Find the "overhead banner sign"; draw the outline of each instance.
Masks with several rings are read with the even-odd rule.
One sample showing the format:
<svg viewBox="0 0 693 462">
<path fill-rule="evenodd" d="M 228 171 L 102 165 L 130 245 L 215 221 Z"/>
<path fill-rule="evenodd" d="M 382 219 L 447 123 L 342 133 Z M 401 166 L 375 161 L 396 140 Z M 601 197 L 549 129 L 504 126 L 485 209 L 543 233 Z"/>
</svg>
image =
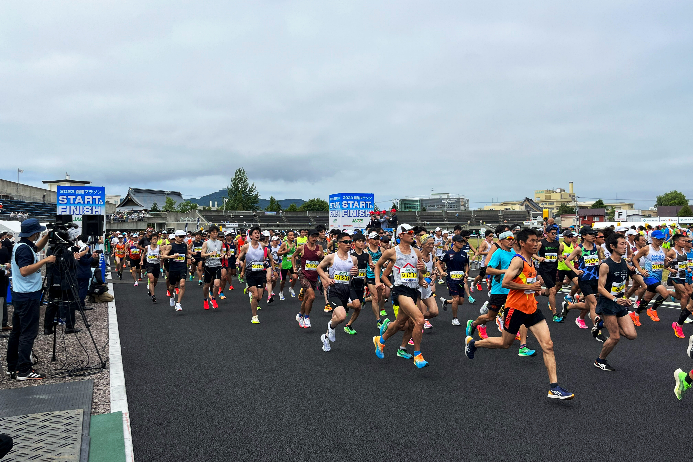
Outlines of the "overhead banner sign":
<svg viewBox="0 0 693 462">
<path fill-rule="evenodd" d="M 72 215 L 73 221 L 79 224 L 82 219 L 82 215 L 101 215 L 105 216 L 105 187 L 87 186 L 81 186 L 77 187 L 69 186 L 57 186 L 57 215 Z"/>
<path fill-rule="evenodd" d="M 330 227 L 342 229 L 365 229 L 370 221 L 370 214 L 374 209 L 374 194 L 348 193 L 330 194 L 329 201 Z"/>
</svg>

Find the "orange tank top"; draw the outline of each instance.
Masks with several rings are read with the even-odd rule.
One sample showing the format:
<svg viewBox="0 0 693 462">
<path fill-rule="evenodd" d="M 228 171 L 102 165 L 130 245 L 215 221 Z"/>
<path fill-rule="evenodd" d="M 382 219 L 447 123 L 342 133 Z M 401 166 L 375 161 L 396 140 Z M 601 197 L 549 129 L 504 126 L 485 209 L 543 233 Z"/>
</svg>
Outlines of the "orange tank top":
<svg viewBox="0 0 693 462">
<path fill-rule="evenodd" d="M 119 257 L 124 257 L 125 255 L 126 248 L 125 244 L 116 244 L 115 249 L 115 255 Z"/>
<path fill-rule="evenodd" d="M 535 312 L 537 308 L 537 303 L 534 291 L 526 290 L 517 290 L 511 289 L 507 297 L 506 306 L 510 309 L 515 309 L 527 314 L 531 314 Z M 513 282 L 521 284 L 531 284 L 537 281 L 537 272 L 534 266 L 529 264 L 525 259 L 518 255 L 514 258 L 522 258 L 523 262 L 523 268 L 519 275 L 513 279 Z"/>
</svg>

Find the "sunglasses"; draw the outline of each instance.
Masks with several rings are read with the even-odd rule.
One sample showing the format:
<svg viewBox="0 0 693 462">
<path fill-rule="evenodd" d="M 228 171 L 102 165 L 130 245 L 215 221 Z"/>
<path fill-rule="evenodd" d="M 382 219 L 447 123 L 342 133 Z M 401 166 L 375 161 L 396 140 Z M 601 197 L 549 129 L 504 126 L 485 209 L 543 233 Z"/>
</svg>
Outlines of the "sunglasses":
<svg viewBox="0 0 693 462">
<path fill-rule="evenodd" d="M 415 235 L 413 234 L 415 234 L 413 229 L 409 229 L 411 230 L 404 231 L 403 234 Z"/>
<path fill-rule="evenodd" d="M 342 240 L 344 241 L 339 241 L 339 243 L 343 244 L 350 245 L 352 244 L 352 240 Z"/>
</svg>

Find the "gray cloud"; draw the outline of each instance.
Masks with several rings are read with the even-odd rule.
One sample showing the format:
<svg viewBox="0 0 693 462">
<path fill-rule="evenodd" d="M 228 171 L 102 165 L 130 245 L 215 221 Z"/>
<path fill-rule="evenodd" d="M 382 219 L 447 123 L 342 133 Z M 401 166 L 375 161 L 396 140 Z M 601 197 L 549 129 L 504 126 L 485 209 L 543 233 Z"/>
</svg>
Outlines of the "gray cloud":
<svg viewBox="0 0 693 462">
<path fill-rule="evenodd" d="M 36 183 L 65 173 L 108 186 L 109 192 L 124 193 L 129 186 L 182 190 L 185 195 L 198 196 L 226 186 L 236 167 L 244 166 L 264 197 L 316 197 L 344 191 L 374 192 L 378 201 L 441 190 L 467 195 L 476 207 L 494 198 L 519 199 L 538 189 L 564 187 L 572 180 L 581 196 L 638 199 L 644 207 L 658 194 L 673 188 L 668 169 L 687 167 L 691 133 L 693 31 L 690 27 L 693 6 L 684 2 L 625 2 L 562 4 L 552 2 L 475 4 L 458 2 L 348 2 L 344 4 L 317 2 L 216 3 L 4 3 L 0 7 L 0 145 L 3 178 L 16 178 L 16 167 L 26 169 L 25 180 Z"/>
</svg>

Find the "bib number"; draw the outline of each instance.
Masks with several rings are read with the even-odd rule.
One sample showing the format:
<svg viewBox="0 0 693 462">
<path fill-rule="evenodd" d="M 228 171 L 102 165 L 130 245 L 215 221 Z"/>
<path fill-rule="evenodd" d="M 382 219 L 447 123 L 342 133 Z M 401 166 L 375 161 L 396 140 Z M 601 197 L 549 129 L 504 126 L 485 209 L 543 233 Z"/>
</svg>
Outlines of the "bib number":
<svg viewBox="0 0 693 462">
<path fill-rule="evenodd" d="M 358 274 L 357 278 L 362 279 L 364 279 L 366 275 L 366 270 L 364 269 L 360 269 Z"/>
<path fill-rule="evenodd" d="M 400 272 L 400 277 L 402 281 L 403 282 L 414 282 L 418 281 L 418 271 L 410 269 L 407 269 L 407 270 Z"/>
<path fill-rule="evenodd" d="M 531 278 L 527 278 L 526 280 L 526 284 L 532 284 L 536 282 L 537 280 L 536 276 Z M 525 290 L 524 293 L 527 294 L 532 294 L 535 292 L 532 290 Z"/>
<path fill-rule="evenodd" d="M 305 266 L 305 270 L 310 271 L 316 271 L 319 263 L 318 261 L 306 261 Z"/>
<path fill-rule="evenodd" d="M 451 272 L 450 273 L 450 278 L 453 280 L 458 281 L 462 280 L 464 276 L 464 272 L 462 271 L 453 271 Z"/>
<path fill-rule="evenodd" d="M 350 280 L 349 274 L 347 272 L 343 271 L 335 271 L 334 276 L 333 278 L 336 283 L 348 284 Z"/>
<path fill-rule="evenodd" d="M 584 261 L 585 266 L 587 267 L 591 267 L 595 266 L 599 263 L 599 259 L 598 255 L 594 254 L 596 255 L 591 255 L 585 256 Z"/>
<path fill-rule="evenodd" d="M 653 271 L 662 271 L 663 269 L 663 263 L 652 263 L 651 267 Z"/>
<path fill-rule="evenodd" d="M 557 253 L 546 253 L 544 257 L 546 262 L 556 262 L 557 260 Z"/>
<path fill-rule="evenodd" d="M 178 262 L 184 262 L 185 260 L 185 256 L 183 255 L 178 255 L 174 260 Z"/>
<path fill-rule="evenodd" d="M 622 297 L 625 291 L 625 282 L 623 282 L 616 284 L 617 283 L 612 284 L 610 292 L 612 295 L 618 298 Z"/>
<path fill-rule="evenodd" d="M 262 271 L 264 270 L 264 266 L 263 262 L 252 262 L 251 265 L 251 271 Z"/>
</svg>

